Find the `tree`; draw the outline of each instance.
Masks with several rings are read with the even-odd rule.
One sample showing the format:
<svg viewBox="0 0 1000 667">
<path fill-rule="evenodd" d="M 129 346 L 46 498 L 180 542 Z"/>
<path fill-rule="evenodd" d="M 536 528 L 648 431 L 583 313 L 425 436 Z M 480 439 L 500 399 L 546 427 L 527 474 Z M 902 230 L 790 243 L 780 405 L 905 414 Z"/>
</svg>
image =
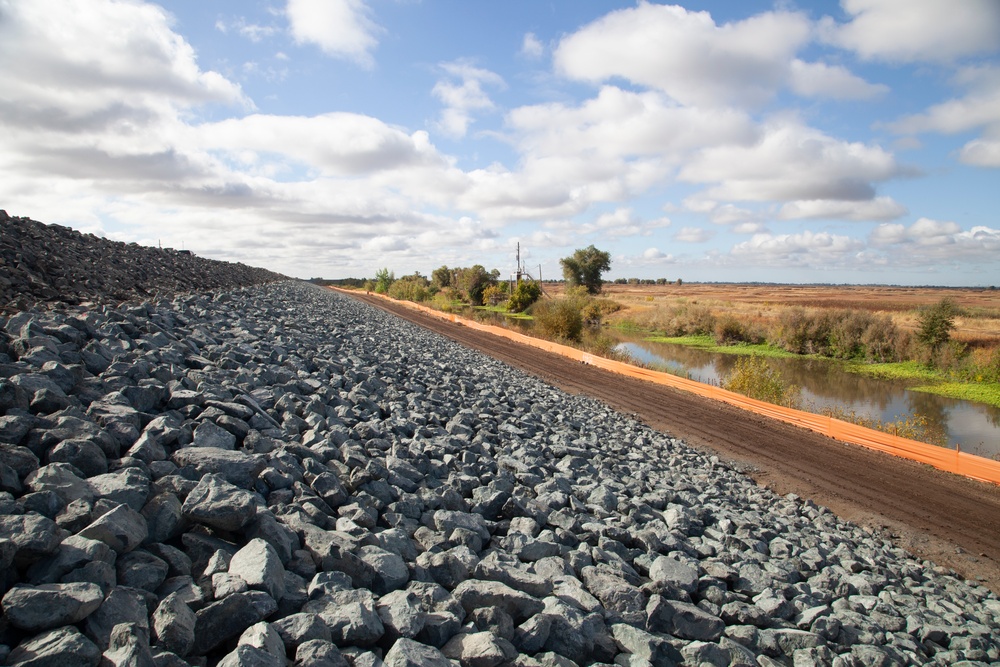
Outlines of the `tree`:
<svg viewBox="0 0 1000 667">
<path fill-rule="evenodd" d="M 950 340 L 950 336 L 954 326 L 954 320 L 958 313 L 958 307 L 954 300 L 946 297 L 937 303 L 923 310 L 920 315 L 918 330 L 916 336 L 918 340 L 928 346 L 932 354 L 936 354 L 939 349 Z"/>
<path fill-rule="evenodd" d="M 515 288 L 508 301 L 507 305 L 507 309 L 512 312 L 522 312 L 538 300 L 541 295 L 541 288 L 538 282 L 527 280 L 522 280 Z"/>
<path fill-rule="evenodd" d="M 382 269 L 377 271 L 375 278 L 375 291 L 380 294 L 387 294 L 390 286 L 395 281 L 394 273 L 387 268 Z"/>
<path fill-rule="evenodd" d="M 498 271 L 487 272 L 483 266 L 478 264 L 471 267 L 456 270 L 454 285 L 472 305 L 478 306 L 483 304 L 483 294 L 486 288 L 497 283 Z"/>
<path fill-rule="evenodd" d="M 603 284 L 602 273 L 609 270 L 611 266 L 610 254 L 597 249 L 593 244 L 583 249 L 577 249 L 572 256 L 560 260 L 564 277 L 568 286 L 582 286 L 591 294 L 598 294 L 601 290 Z"/>
<path fill-rule="evenodd" d="M 445 265 L 443 265 L 432 272 L 431 276 L 433 285 L 439 288 L 443 288 L 451 286 L 452 280 L 452 271 Z"/>
</svg>

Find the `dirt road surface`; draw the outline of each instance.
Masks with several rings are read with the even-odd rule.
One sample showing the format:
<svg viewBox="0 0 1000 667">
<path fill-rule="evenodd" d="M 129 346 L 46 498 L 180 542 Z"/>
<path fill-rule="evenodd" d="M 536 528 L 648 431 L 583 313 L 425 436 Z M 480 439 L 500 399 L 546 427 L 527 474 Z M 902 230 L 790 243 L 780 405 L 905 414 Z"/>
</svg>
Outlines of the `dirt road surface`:
<svg viewBox="0 0 1000 667">
<path fill-rule="evenodd" d="M 941 472 L 930 467 L 852 445 L 723 404 L 641 380 L 625 377 L 486 333 L 475 331 L 378 297 L 357 293 L 353 296 L 527 372 L 570 393 L 593 397 L 624 413 L 632 415 L 649 426 L 737 464 L 759 484 L 781 494 L 794 493 L 829 508 L 842 517 L 876 531 L 912 553 L 978 581 L 1000 595 L 1000 487 Z"/>
</svg>

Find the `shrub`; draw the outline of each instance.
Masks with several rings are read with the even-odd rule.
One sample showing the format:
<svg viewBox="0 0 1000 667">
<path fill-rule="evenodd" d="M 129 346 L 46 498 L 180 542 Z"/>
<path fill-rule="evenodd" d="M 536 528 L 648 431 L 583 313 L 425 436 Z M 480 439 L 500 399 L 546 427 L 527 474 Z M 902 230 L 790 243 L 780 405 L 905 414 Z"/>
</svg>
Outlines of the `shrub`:
<svg viewBox="0 0 1000 667">
<path fill-rule="evenodd" d="M 954 327 L 954 320 L 958 312 L 958 305 L 950 298 L 944 298 L 936 304 L 926 308 L 920 313 L 918 330 L 916 336 L 918 340 L 929 348 L 933 357 L 943 345 L 949 341 L 951 333 Z"/>
<path fill-rule="evenodd" d="M 714 333 L 714 338 L 717 345 L 732 345 L 744 343 L 756 344 L 765 341 L 761 332 L 756 330 L 749 323 L 739 320 L 732 316 L 726 316 L 716 322 Z"/>
<path fill-rule="evenodd" d="M 428 297 L 428 283 L 426 279 L 420 276 L 406 276 L 391 283 L 388 289 L 388 296 L 396 299 L 416 302 L 425 301 Z"/>
<path fill-rule="evenodd" d="M 892 318 L 886 315 L 872 317 L 873 318 L 862 337 L 862 343 L 864 347 L 866 360 L 880 363 L 897 361 L 901 358 L 899 350 L 905 345 L 904 341 Z"/>
<path fill-rule="evenodd" d="M 743 394 L 751 398 L 786 407 L 795 407 L 798 403 L 799 389 L 785 383 L 778 373 L 768 365 L 764 358 L 756 355 L 739 357 L 731 373 L 727 375 L 722 384 L 724 389 Z"/>
<path fill-rule="evenodd" d="M 375 283 L 375 291 L 380 294 L 387 294 L 390 286 L 395 281 L 394 272 L 391 272 L 388 268 L 384 268 L 376 272 Z"/>
<path fill-rule="evenodd" d="M 569 299 L 538 301 L 531 307 L 530 312 L 534 319 L 534 325 L 536 329 L 543 337 L 573 341 L 579 341 L 583 327 L 583 317 L 578 303 Z"/>
<path fill-rule="evenodd" d="M 482 292 L 483 305 L 496 306 L 508 300 L 508 284 L 505 282 L 488 286 Z"/>
<path fill-rule="evenodd" d="M 541 296 L 541 288 L 538 282 L 532 281 L 521 281 L 515 288 L 507 303 L 507 309 L 512 312 L 522 312 L 536 302 Z"/>
</svg>

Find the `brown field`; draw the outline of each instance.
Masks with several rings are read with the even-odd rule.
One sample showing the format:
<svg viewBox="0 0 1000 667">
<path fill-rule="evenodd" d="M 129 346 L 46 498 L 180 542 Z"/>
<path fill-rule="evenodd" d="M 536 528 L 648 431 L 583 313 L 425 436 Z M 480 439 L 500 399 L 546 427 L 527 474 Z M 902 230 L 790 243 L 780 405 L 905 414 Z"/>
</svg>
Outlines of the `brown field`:
<svg viewBox="0 0 1000 667">
<path fill-rule="evenodd" d="M 891 315 L 899 328 L 911 331 L 915 329 L 920 308 L 931 305 L 947 297 L 952 299 L 963 309 L 964 315 L 957 318 L 953 339 L 977 346 L 991 346 L 1000 344 L 1000 290 L 980 288 L 949 288 L 870 286 L 717 284 L 619 285 L 606 283 L 602 295 L 627 307 L 616 317 L 626 317 L 661 306 L 668 307 L 684 303 L 705 305 L 717 314 L 729 313 L 739 318 L 761 321 L 775 319 L 785 309 L 798 306 L 808 309 L 856 309 Z M 558 296 L 564 292 L 563 283 L 544 283 L 544 289 L 549 295 Z"/>
</svg>

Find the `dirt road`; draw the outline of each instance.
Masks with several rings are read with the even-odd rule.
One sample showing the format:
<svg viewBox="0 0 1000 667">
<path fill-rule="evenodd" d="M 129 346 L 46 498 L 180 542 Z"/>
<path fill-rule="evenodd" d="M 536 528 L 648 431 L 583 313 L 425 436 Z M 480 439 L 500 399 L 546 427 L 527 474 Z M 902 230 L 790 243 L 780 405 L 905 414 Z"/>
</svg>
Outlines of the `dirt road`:
<svg viewBox="0 0 1000 667">
<path fill-rule="evenodd" d="M 660 385 L 625 377 L 430 316 L 378 297 L 358 293 L 353 296 L 523 370 L 569 392 L 594 397 L 660 431 L 679 438 L 696 447 L 740 464 L 755 481 L 782 494 L 793 493 L 830 508 L 842 517 L 877 530 L 916 555 L 955 570 L 967 578 L 978 580 L 1000 594 L 1000 487 L 970 480 L 919 464 L 844 443 L 802 429 Z"/>
</svg>

